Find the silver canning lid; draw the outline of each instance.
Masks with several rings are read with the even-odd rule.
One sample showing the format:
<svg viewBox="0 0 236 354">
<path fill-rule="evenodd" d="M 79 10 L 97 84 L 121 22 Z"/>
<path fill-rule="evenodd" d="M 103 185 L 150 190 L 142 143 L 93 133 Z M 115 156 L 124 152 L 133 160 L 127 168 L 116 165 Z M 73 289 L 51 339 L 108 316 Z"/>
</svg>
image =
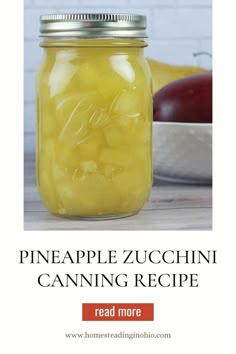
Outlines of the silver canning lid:
<svg viewBox="0 0 236 354">
<path fill-rule="evenodd" d="M 69 14 L 60 14 L 42 15 L 40 18 L 40 32 L 42 37 L 67 37 L 90 38 L 112 38 L 116 37 L 123 38 L 147 38 L 146 29 L 146 16 L 133 14 L 95 13 L 71 13 Z"/>
</svg>

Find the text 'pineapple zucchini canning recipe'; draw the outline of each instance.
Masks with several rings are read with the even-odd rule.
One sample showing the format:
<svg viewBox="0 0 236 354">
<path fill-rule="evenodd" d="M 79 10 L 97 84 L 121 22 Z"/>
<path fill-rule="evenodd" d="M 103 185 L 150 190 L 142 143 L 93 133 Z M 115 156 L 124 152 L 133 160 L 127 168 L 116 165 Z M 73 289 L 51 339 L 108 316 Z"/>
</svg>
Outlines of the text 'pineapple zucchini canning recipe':
<svg viewBox="0 0 236 354">
<path fill-rule="evenodd" d="M 56 215 L 95 219 L 113 218 L 131 215 L 138 212 L 148 199 L 152 183 L 152 98 L 150 69 L 144 56 L 144 48 L 148 44 L 142 39 L 146 37 L 146 16 L 125 14 L 62 14 L 41 16 L 41 35 L 43 39 L 41 45 L 44 49 L 44 56 L 37 75 L 37 178 L 39 191 L 42 199 L 49 211 Z"/>
</svg>

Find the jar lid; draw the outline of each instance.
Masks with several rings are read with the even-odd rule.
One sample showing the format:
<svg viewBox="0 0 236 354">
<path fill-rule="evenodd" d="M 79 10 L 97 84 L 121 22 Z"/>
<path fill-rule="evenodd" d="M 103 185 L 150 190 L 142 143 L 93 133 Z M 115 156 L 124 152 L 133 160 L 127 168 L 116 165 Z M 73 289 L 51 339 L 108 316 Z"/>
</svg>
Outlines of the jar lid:
<svg viewBox="0 0 236 354">
<path fill-rule="evenodd" d="M 40 32 L 42 37 L 61 37 L 94 38 L 112 38 L 116 37 L 121 38 L 147 38 L 146 29 L 146 16 L 142 15 L 132 14 L 99 13 L 69 13 L 67 14 L 58 14 L 42 15 L 40 18 Z"/>
</svg>

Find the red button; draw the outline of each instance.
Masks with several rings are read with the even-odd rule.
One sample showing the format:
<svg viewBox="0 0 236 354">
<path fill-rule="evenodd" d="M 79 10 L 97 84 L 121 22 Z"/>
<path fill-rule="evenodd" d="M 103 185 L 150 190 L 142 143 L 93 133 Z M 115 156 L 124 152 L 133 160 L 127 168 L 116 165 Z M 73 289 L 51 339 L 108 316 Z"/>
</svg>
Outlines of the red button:
<svg viewBox="0 0 236 354">
<path fill-rule="evenodd" d="M 154 303 L 139 303 L 141 304 L 135 303 L 103 303 L 83 303 L 82 306 L 82 320 L 85 321 L 154 321 Z"/>
</svg>

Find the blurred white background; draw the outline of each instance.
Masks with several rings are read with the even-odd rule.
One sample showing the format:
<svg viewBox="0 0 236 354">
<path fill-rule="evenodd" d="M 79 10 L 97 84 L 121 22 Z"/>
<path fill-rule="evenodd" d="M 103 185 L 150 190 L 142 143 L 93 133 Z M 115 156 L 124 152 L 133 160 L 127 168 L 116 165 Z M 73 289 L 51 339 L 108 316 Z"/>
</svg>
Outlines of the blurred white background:
<svg viewBox="0 0 236 354">
<path fill-rule="evenodd" d="M 212 0 L 120 0 L 116 1 L 108 0 L 25 0 L 25 14 L 24 51 L 25 55 L 24 60 L 24 67 L 25 89 L 24 95 L 25 103 L 25 123 L 24 127 L 25 131 L 25 151 L 33 151 L 35 147 L 35 73 L 42 56 L 42 50 L 39 46 L 39 19 L 40 15 L 45 13 L 66 12 L 129 12 L 142 14 L 147 16 L 148 30 L 148 40 L 149 46 L 146 50 L 146 56 L 171 64 L 184 65 L 198 65 L 207 68 L 211 68 L 211 61 L 210 57 L 205 55 L 196 57 L 193 54 L 197 52 L 212 52 Z"/>
</svg>

